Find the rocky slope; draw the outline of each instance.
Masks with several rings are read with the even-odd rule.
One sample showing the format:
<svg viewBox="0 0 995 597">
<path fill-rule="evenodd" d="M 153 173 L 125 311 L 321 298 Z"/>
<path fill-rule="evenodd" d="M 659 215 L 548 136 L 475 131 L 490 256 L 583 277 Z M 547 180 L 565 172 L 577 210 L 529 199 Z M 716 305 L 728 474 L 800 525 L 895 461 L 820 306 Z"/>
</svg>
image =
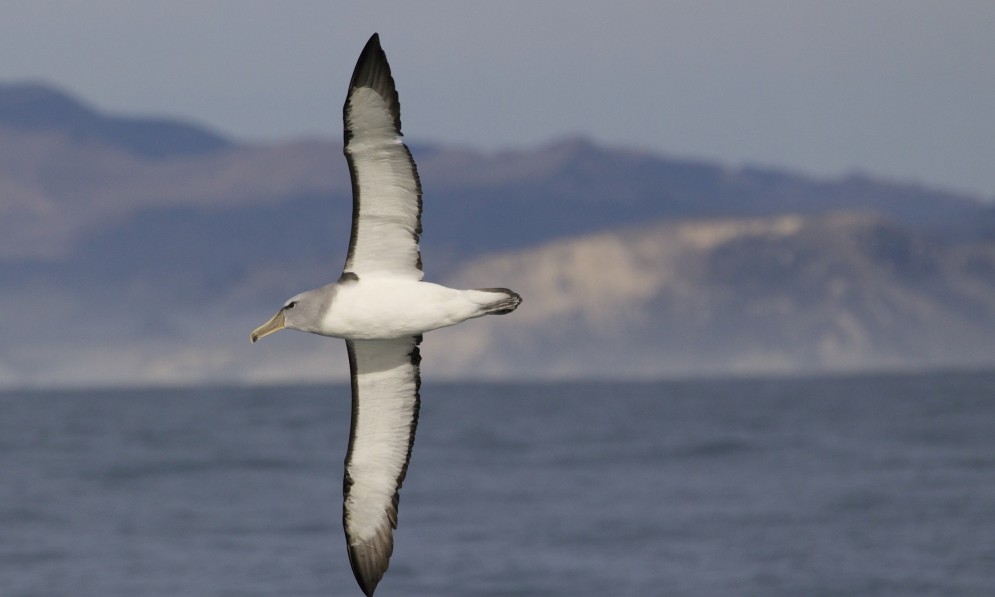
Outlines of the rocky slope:
<svg viewBox="0 0 995 597">
<path fill-rule="evenodd" d="M 495 376 L 513 372 L 556 377 L 593 376 L 646 377 L 720 372 L 777 373 L 952 366 L 989 366 L 995 363 L 995 245 L 952 246 L 867 213 L 838 213 L 818 216 L 787 215 L 758 218 L 668 222 L 552 242 L 535 249 L 491 256 L 467 264 L 454 278 L 454 283 L 471 286 L 497 282 L 513 284 L 527 299 L 514 318 L 481 321 L 474 328 L 446 330 L 447 356 L 447 371 L 455 375 L 464 367 Z"/>
</svg>

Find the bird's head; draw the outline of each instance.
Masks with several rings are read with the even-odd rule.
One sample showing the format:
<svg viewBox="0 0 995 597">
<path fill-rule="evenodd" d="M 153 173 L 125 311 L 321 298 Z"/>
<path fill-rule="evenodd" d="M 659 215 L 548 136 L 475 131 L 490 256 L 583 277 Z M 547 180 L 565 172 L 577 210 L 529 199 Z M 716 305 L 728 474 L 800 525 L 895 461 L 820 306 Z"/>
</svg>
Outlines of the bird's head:
<svg viewBox="0 0 995 597">
<path fill-rule="evenodd" d="M 252 344 L 266 336 L 286 328 L 312 332 L 316 331 L 320 325 L 322 317 L 329 301 L 325 289 L 318 289 L 302 293 L 288 300 L 280 310 L 268 321 L 254 330 L 250 336 Z"/>
</svg>

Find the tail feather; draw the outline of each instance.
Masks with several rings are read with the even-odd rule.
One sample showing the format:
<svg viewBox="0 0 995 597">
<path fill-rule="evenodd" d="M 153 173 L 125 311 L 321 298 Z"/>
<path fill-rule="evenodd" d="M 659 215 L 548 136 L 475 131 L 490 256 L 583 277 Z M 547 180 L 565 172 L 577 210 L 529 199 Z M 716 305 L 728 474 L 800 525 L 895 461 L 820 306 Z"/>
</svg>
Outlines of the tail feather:
<svg viewBox="0 0 995 597">
<path fill-rule="evenodd" d="M 520 295 L 506 288 L 481 288 L 476 290 L 480 292 L 494 293 L 502 295 L 500 298 L 486 305 L 486 313 L 500 315 L 509 313 L 515 310 L 523 300 Z"/>
</svg>

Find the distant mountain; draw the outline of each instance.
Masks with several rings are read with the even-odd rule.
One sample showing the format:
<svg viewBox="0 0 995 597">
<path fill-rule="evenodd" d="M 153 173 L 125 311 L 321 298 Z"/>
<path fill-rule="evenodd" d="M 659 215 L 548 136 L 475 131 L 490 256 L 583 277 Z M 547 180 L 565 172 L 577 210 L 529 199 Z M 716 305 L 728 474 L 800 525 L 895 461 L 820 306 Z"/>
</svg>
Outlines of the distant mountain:
<svg viewBox="0 0 995 597">
<path fill-rule="evenodd" d="M 859 175 L 827 181 L 771 169 L 726 167 L 567 139 L 543 147 L 495 153 L 413 144 L 425 193 L 423 252 L 429 278 L 514 287 L 527 299 L 515 316 L 438 334 L 461 348 L 453 357 L 440 353 L 436 372 L 536 375 L 658 375 L 700 371 L 817 370 L 877 366 L 989 363 L 989 279 L 995 235 L 995 206 L 974 197 Z M 296 347 L 315 348 L 314 339 L 267 340 L 283 352 L 264 364 L 267 347 L 244 353 L 244 335 L 290 293 L 327 282 L 341 271 L 351 213 L 350 182 L 339 142 L 307 140 L 268 145 L 236 143 L 187 123 L 103 115 L 61 92 L 38 86 L 0 86 L 0 310 L 6 319 L 0 341 L 0 383 L 161 382 L 329 375 L 328 353 L 302 354 Z"/>
<path fill-rule="evenodd" d="M 72 97 L 51 87 L 33 83 L 0 84 L 0 127 L 27 132 L 59 132 L 73 141 L 103 143 L 146 158 L 159 158 L 180 155 L 201 154 L 231 148 L 231 142 L 219 135 L 196 126 L 164 119 L 130 118 L 103 115 Z"/>
<path fill-rule="evenodd" d="M 551 242 L 532 249 L 488 256 L 469 263 L 449 281 L 472 287 L 489 280 L 512 281 L 526 299 L 513 319 L 480 322 L 475 329 L 456 328 L 437 333 L 437 350 L 445 349 L 446 371 L 453 375 L 468 367 L 486 375 L 522 374 L 543 377 L 647 377 L 715 373 L 785 373 L 995 365 L 995 244 L 952 246 L 874 215 L 842 212 L 815 216 L 793 215 L 658 223 Z"/>
</svg>

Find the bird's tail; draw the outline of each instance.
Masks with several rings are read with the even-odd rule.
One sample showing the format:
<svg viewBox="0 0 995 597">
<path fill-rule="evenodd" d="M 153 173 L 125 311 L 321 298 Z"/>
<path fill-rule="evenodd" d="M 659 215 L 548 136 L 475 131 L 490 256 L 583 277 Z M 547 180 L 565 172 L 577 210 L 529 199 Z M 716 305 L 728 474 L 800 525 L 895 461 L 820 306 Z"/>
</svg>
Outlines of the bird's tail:
<svg viewBox="0 0 995 597">
<path fill-rule="evenodd" d="M 494 294 L 493 300 L 490 299 L 484 304 L 485 314 L 506 314 L 515 310 L 523 300 L 520 295 L 506 288 L 482 288 L 480 289 L 475 289 L 476 292 Z"/>
</svg>

